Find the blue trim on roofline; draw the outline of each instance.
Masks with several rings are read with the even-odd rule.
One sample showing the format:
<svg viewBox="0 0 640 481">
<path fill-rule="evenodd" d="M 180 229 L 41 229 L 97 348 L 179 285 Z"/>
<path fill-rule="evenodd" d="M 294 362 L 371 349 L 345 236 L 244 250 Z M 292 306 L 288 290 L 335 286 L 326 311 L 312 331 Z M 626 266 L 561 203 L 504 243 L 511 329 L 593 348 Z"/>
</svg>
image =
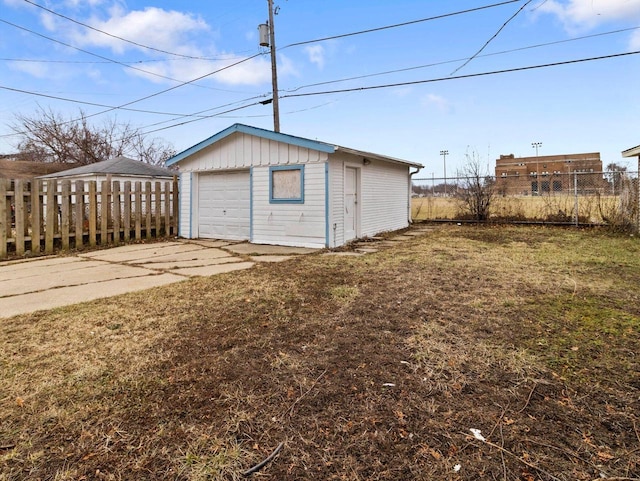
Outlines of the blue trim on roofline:
<svg viewBox="0 0 640 481">
<path fill-rule="evenodd" d="M 335 146 L 326 143 L 304 138 L 276 132 L 246 125 L 237 123 L 229 127 L 183 151 L 177 154 L 165 162 L 165 166 L 169 167 L 181 161 L 199 151 L 237 132 L 247 134 L 266 139 L 289 144 L 331 154 L 335 152 Z"/>
</svg>

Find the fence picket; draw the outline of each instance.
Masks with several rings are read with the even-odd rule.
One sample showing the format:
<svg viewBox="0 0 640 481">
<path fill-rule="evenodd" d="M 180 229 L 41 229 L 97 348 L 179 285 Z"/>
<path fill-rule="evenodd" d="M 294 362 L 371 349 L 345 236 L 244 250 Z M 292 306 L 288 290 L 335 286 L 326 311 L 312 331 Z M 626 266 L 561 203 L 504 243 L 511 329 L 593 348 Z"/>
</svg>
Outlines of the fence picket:
<svg viewBox="0 0 640 481">
<path fill-rule="evenodd" d="M 152 239 L 151 227 L 152 229 L 152 195 L 151 182 L 147 181 L 145 184 L 144 194 L 145 196 L 145 235 L 146 239 Z"/>
<path fill-rule="evenodd" d="M 121 215 L 121 202 L 120 181 L 114 181 L 113 184 L 112 194 L 113 212 L 112 216 L 113 228 L 113 243 L 117 245 L 120 243 L 120 237 L 121 227 L 120 223 Z"/>
<path fill-rule="evenodd" d="M 48 180 L 46 184 L 46 204 L 45 227 L 45 254 L 52 254 L 54 250 L 54 241 L 55 233 L 58 221 L 57 214 L 57 205 L 56 196 L 57 182 L 54 180 Z"/>
<path fill-rule="evenodd" d="M 89 245 L 92 247 L 96 246 L 97 226 L 97 200 L 96 185 L 96 181 L 89 181 L 88 201 L 89 205 Z"/>
<path fill-rule="evenodd" d="M 69 239 L 71 209 L 71 186 L 69 180 L 62 180 L 61 207 L 61 225 L 60 229 L 62 250 L 68 250 L 70 244 Z"/>
<path fill-rule="evenodd" d="M 124 234 L 123 236 L 126 243 L 130 240 L 131 232 L 131 181 L 125 181 L 124 186 Z"/>
<path fill-rule="evenodd" d="M 136 182 L 133 192 L 130 181 L 125 181 L 123 189 L 118 181 L 101 182 L 99 191 L 96 181 L 76 181 L 49 179 L 45 181 L 36 179 L 31 181 L 0 179 L 0 260 L 12 255 L 24 255 L 29 248 L 35 255 L 41 252 L 51 254 L 58 250 L 81 249 L 87 244 L 91 246 L 113 244 L 135 240 L 149 239 L 177 234 L 177 182 L 169 183 Z"/>
<path fill-rule="evenodd" d="M 142 237 L 141 233 L 142 219 L 142 184 L 138 180 L 135 184 L 135 197 L 134 201 L 135 221 L 135 239 L 140 241 Z"/>
<path fill-rule="evenodd" d="M 30 200 L 31 208 L 31 251 L 35 254 L 39 254 L 41 250 L 42 222 L 42 181 L 36 179 L 31 182 L 31 196 Z"/>
<path fill-rule="evenodd" d="M 85 216 L 84 207 L 84 181 L 78 180 L 74 182 L 75 188 L 75 238 L 75 249 L 81 249 L 84 244 L 83 238 L 84 236 L 84 220 Z"/>
<path fill-rule="evenodd" d="M 14 184 L 14 211 L 15 233 L 16 254 L 20 256 L 25 254 L 25 227 L 26 229 L 25 214 L 26 211 L 24 201 L 24 181 L 17 179 Z"/>
<path fill-rule="evenodd" d="M 161 201 L 162 197 L 161 190 L 161 186 L 159 182 L 156 182 L 155 185 L 154 197 L 155 217 L 155 235 L 156 237 L 160 236 L 162 225 L 162 203 Z"/>
</svg>

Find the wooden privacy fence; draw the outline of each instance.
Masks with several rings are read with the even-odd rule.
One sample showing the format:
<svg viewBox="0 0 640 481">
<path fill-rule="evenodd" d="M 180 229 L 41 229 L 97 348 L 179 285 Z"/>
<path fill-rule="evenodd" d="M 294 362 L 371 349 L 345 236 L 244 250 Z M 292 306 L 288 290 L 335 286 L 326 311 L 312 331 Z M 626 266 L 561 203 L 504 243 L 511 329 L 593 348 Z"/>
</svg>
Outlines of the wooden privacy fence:
<svg viewBox="0 0 640 481">
<path fill-rule="evenodd" d="M 38 180 L 29 181 L 0 179 L 0 260 L 11 255 L 21 256 L 28 252 L 50 254 L 59 250 L 80 249 L 86 246 L 117 244 L 130 241 L 177 235 L 178 217 L 178 183 L 175 177 L 172 182 L 135 182 L 101 181 L 99 190 L 96 181 Z"/>
</svg>

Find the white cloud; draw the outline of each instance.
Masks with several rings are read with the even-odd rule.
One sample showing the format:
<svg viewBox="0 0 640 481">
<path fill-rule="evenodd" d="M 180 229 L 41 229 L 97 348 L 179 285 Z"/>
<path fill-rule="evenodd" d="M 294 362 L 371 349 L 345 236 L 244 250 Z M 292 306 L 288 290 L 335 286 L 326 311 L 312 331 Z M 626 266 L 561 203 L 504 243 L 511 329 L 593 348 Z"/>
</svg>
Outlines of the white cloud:
<svg viewBox="0 0 640 481">
<path fill-rule="evenodd" d="M 323 46 L 319 45 L 313 45 L 305 47 L 305 51 L 309 57 L 309 61 L 317 66 L 321 71 L 324 67 L 325 63 L 325 50 Z"/>
<path fill-rule="evenodd" d="M 39 78 L 50 78 L 51 74 L 49 69 L 47 65 L 43 63 L 33 62 L 8 62 L 7 64 L 12 70 L 26 73 L 34 77 Z"/>
<path fill-rule="evenodd" d="M 115 6 L 110 10 L 111 16 L 108 20 L 91 19 L 87 22 L 96 29 L 105 31 L 115 36 L 125 38 L 134 42 L 177 53 L 198 55 L 199 52 L 193 52 L 194 47 L 188 43 L 188 38 L 196 33 L 210 30 L 205 21 L 193 15 L 175 11 L 169 11 L 154 7 L 148 7 L 143 10 L 124 12 L 121 7 Z M 135 48 L 141 48 L 95 31 L 87 31 L 83 34 L 77 34 L 75 40 L 83 45 L 106 47 L 117 53 L 123 53 L 126 49 Z"/>
<path fill-rule="evenodd" d="M 421 102 L 424 107 L 430 108 L 434 108 L 443 113 L 449 113 L 452 111 L 452 107 L 449 101 L 445 98 L 441 96 L 434 94 L 428 94 L 423 97 Z"/>
<path fill-rule="evenodd" d="M 557 16 L 569 31 L 589 29 L 606 22 L 618 20 L 633 19 L 640 19 L 640 0 L 547 0 L 536 10 L 540 13 L 549 13 Z"/>
</svg>

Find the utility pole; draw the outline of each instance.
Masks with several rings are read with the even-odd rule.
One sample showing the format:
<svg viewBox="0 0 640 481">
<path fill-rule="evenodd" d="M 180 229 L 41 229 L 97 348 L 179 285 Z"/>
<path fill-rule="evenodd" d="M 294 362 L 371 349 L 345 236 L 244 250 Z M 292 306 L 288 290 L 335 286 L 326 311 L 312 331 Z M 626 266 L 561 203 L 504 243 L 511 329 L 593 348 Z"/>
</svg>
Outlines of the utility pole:
<svg viewBox="0 0 640 481">
<path fill-rule="evenodd" d="M 446 166 L 446 157 L 449 153 L 448 150 L 441 150 L 439 154 L 443 156 L 444 170 L 444 193 L 446 197 L 447 195 L 447 185 Z"/>
<path fill-rule="evenodd" d="M 278 89 L 277 80 L 276 52 L 274 18 L 274 13 L 273 0 L 268 0 L 269 14 L 269 21 L 268 25 L 269 27 L 270 47 L 271 59 L 272 73 L 273 107 L 274 129 L 275 132 L 280 132 L 279 107 Z"/>
</svg>

